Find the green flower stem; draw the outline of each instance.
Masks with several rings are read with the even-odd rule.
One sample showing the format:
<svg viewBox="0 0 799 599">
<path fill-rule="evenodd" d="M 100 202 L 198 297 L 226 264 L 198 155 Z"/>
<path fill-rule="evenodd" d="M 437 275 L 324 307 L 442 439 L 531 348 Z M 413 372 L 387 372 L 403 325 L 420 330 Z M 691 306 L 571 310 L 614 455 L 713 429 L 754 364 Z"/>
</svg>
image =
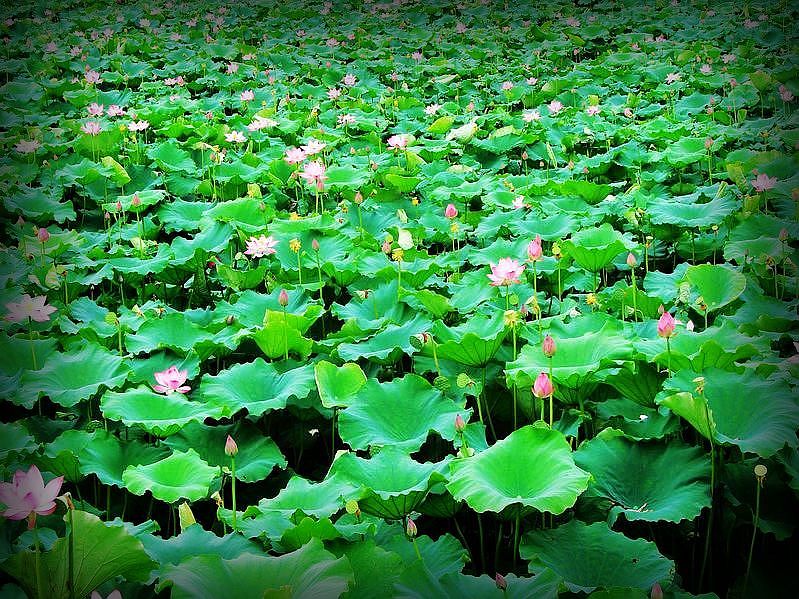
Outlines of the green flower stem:
<svg viewBox="0 0 799 599">
<path fill-rule="evenodd" d="M 70 599 L 75 599 L 74 584 L 74 556 L 75 534 L 73 512 L 73 505 L 70 497 L 67 503 L 67 509 L 69 520 L 70 531 L 68 549 L 68 569 L 67 574 L 68 578 L 67 585 Z M 124 510 L 122 517 L 124 521 Z"/>
<path fill-rule="evenodd" d="M 302 285 L 302 267 L 301 254 L 299 250 L 297 253 L 298 266 L 298 270 L 299 284 Z"/>
<path fill-rule="evenodd" d="M 418 558 L 421 562 L 423 559 L 417 545 L 416 540 L 417 539 L 413 538 L 412 543 Z"/>
<path fill-rule="evenodd" d="M 431 344 L 434 362 L 437 373 L 438 376 L 442 376 L 437 355 L 437 348 L 436 344 L 434 340 L 431 335 Z"/>
<path fill-rule="evenodd" d="M 667 353 L 667 372 L 669 377 L 671 374 L 671 362 L 670 345 L 670 341 L 669 337 L 666 337 Z"/>
<path fill-rule="evenodd" d="M 331 455 L 335 458 L 335 449 L 336 429 L 336 425 L 337 409 L 335 405 L 333 408 L 331 440 Z"/>
<path fill-rule="evenodd" d="M 397 301 L 401 300 L 400 299 L 401 287 L 401 261 L 397 259 L 397 278 L 398 282 L 397 297 Z"/>
<path fill-rule="evenodd" d="M 283 309 L 284 317 L 284 326 L 283 334 L 284 340 L 284 356 L 287 361 L 289 356 L 288 352 L 287 330 L 287 319 L 286 308 L 284 305 Z"/>
<path fill-rule="evenodd" d="M 513 429 L 516 430 L 517 428 L 517 390 L 515 380 L 512 384 L 513 413 Z M 516 329 L 515 324 L 512 329 L 513 360 L 515 361 L 517 358 L 517 340 Z"/>
<path fill-rule="evenodd" d="M 232 509 L 233 513 L 232 520 L 232 528 L 235 533 L 237 530 L 237 509 L 236 486 L 236 480 L 235 457 L 231 457 L 231 482 L 232 504 Z"/>
<path fill-rule="evenodd" d="M 32 359 L 33 369 L 38 370 L 34 341 L 33 335 L 32 322 L 32 318 L 28 316 L 28 323 L 30 346 Z"/>
<path fill-rule="evenodd" d="M 745 579 L 744 588 L 744 597 L 746 594 L 746 590 L 747 588 L 753 554 L 759 522 L 761 487 L 761 480 L 756 480 L 756 501 L 752 535 L 749 549 Z"/>
<path fill-rule="evenodd" d="M 34 598 L 38 599 L 42 596 L 41 589 L 41 571 L 40 573 L 41 565 L 41 558 L 40 541 L 37 526 L 34 524 L 32 531 L 34 539 L 34 565 L 35 589 Z"/>
<path fill-rule="evenodd" d="M 513 568 L 516 569 L 517 558 L 519 547 L 520 520 L 520 513 L 517 513 L 514 525 L 514 533 L 513 556 Z"/>
<path fill-rule="evenodd" d="M 631 270 L 631 274 L 633 297 L 633 307 L 634 311 L 633 315 L 634 317 L 634 321 L 637 322 L 637 290 L 635 273 L 634 268 Z"/>
<path fill-rule="evenodd" d="M 552 363 L 553 359 L 551 355 L 549 358 L 549 375 L 550 381 L 553 386 L 553 392 L 549 396 L 549 423 L 551 429 L 553 426 L 553 406 L 554 384 L 552 375 L 553 367 Z M 542 415 L 542 421 L 543 419 L 543 413 Z"/>
</svg>

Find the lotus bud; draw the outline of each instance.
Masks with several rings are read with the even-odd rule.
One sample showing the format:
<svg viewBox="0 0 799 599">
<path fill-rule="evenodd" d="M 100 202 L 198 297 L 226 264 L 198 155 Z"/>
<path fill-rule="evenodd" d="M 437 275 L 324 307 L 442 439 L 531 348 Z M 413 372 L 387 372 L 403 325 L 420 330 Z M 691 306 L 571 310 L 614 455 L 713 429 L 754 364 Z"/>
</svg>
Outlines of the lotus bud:
<svg viewBox="0 0 799 599">
<path fill-rule="evenodd" d="M 707 137 L 705 140 L 704 145 L 705 145 L 705 149 L 710 150 L 714 141 L 711 137 Z"/>
<path fill-rule="evenodd" d="M 313 239 L 312 242 L 312 249 L 317 252 L 319 252 L 320 248 L 320 245 L 317 239 Z"/>
<path fill-rule="evenodd" d="M 391 252 L 391 243 L 389 240 L 385 240 L 382 245 L 381 247 L 381 251 L 386 254 L 390 254 Z"/>
<path fill-rule="evenodd" d="M 637 260 L 633 253 L 628 253 L 628 255 L 626 261 L 627 265 L 631 268 L 635 268 L 637 265 Z"/>
<path fill-rule="evenodd" d="M 542 372 L 538 376 L 535 381 L 532 390 L 534 395 L 539 398 L 548 397 L 553 394 L 554 389 L 551 381 L 546 373 Z"/>
<path fill-rule="evenodd" d="M 121 212 L 123 209 L 123 207 L 120 201 L 117 201 L 115 206 L 116 212 Z"/>
<path fill-rule="evenodd" d="M 364 199 L 360 191 L 357 191 L 354 197 L 354 201 L 357 205 L 362 203 Z"/>
<path fill-rule="evenodd" d="M 418 532 L 417 526 L 413 520 L 408 516 L 406 527 L 406 533 L 408 537 L 412 539 L 416 537 Z"/>
<path fill-rule="evenodd" d="M 783 227 L 780 231 L 779 234 L 779 240 L 783 242 L 787 240 L 789 236 L 787 229 Z"/>
<path fill-rule="evenodd" d="M 37 233 L 37 237 L 38 239 L 41 243 L 45 243 L 50 239 L 50 235 L 47 229 L 45 228 L 39 228 Z"/>
<path fill-rule="evenodd" d="M 523 160 L 527 160 L 529 157 L 528 153 L 525 151 L 523 151 L 521 155 L 521 157 Z"/>
<path fill-rule="evenodd" d="M 466 425 L 464 418 L 458 413 L 455 418 L 454 426 L 456 433 L 461 434 L 464 432 Z"/>
<path fill-rule="evenodd" d="M 542 348 L 543 352 L 547 357 L 551 358 L 555 354 L 556 350 L 556 345 L 554 339 L 550 335 L 546 335 L 542 343 Z"/>
<path fill-rule="evenodd" d="M 507 588 L 507 583 L 506 579 L 500 574 L 498 572 L 495 576 L 495 581 L 496 587 L 504 592 Z"/>
<path fill-rule="evenodd" d="M 228 434 L 225 444 L 225 454 L 230 457 L 235 457 L 238 452 L 238 448 L 236 443 L 233 438 Z"/>
<path fill-rule="evenodd" d="M 658 313 L 661 317 L 664 314 L 665 310 L 663 304 L 660 304 L 658 309 Z"/>
<path fill-rule="evenodd" d="M 131 202 L 131 206 L 135 207 L 139 207 L 141 205 L 141 201 L 137 193 L 132 196 Z"/>
<path fill-rule="evenodd" d="M 695 327 L 695 326 L 692 320 L 689 319 L 686 324 L 686 330 L 690 332 L 694 331 Z"/>
<path fill-rule="evenodd" d="M 658 335 L 665 338 L 669 338 L 673 335 L 676 324 L 674 317 L 668 312 L 664 311 L 659 320 L 657 326 L 657 331 Z"/>
<path fill-rule="evenodd" d="M 527 253 L 529 261 L 536 261 L 542 258 L 543 254 L 540 235 L 536 235 L 535 239 L 530 242 L 527 247 Z"/>
<path fill-rule="evenodd" d="M 660 585 L 657 581 L 652 587 L 650 595 L 650 599 L 663 599 L 664 595 Z"/>
<path fill-rule="evenodd" d="M 278 297 L 278 302 L 281 306 L 285 308 L 288 304 L 289 303 L 289 299 L 287 291 L 284 289 L 282 289 Z"/>
<path fill-rule="evenodd" d="M 457 217 L 458 213 L 457 209 L 454 204 L 451 203 L 446 206 L 445 211 L 445 215 L 446 217 L 451 219 Z"/>
</svg>

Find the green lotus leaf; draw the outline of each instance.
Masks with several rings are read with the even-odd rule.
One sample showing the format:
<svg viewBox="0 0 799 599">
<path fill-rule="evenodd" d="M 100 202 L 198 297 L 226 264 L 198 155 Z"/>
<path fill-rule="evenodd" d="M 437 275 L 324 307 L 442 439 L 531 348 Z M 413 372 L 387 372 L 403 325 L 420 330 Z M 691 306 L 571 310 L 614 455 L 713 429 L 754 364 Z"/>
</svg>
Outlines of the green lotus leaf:
<svg viewBox="0 0 799 599">
<path fill-rule="evenodd" d="M 162 201 L 167 195 L 166 191 L 149 189 L 137 192 L 136 193 L 117 197 L 115 201 L 103 204 L 103 210 L 113 214 L 117 212 L 116 205 L 118 201 L 122 206 L 123 211 L 136 213 L 140 213 L 146 211 L 150 207 L 155 205 Z M 139 205 L 133 206 L 133 196 L 139 197 Z"/>
<path fill-rule="evenodd" d="M 76 597 L 88 597 L 92 591 L 109 581 L 121 576 L 132 582 L 146 582 L 150 572 L 157 566 L 145 552 L 141 542 L 121 525 L 104 523 L 96 516 L 80 510 L 71 510 L 63 517 L 73 532 L 70 536 L 57 539 L 49 551 L 44 551 L 39 558 L 33 551 L 26 550 L 15 554 L 3 563 L 0 567 L 18 580 L 29 597 L 41 597 L 66 598 L 72 595 Z M 37 567 L 37 558 L 39 571 L 48 575 L 40 577 L 40 587 L 36 587 L 36 577 L 31 575 Z M 70 579 L 69 564 L 73 564 L 73 575 Z M 72 588 L 68 588 L 71 580 Z"/>
<path fill-rule="evenodd" d="M 103 347 L 93 343 L 87 343 L 78 349 L 73 349 L 63 353 L 55 353 L 49 356 L 43 367 L 36 371 L 25 371 L 21 380 L 20 398 L 24 400 L 23 406 L 32 407 L 39 395 L 46 395 L 51 401 L 68 408 L 83 400 L 89 399 L 103 387 L 111 389 L 121 386 L 129 375 L 129 369 L 123 362 L 122 357 L 111 353 Z"/>
<path fill-rule="evenodd" d="M 278 513 L 287 520 L 298 511 L 304 514 L 320 518 L 330 517 L 344 508 L 344 497 L 348 497 L 357 489 L 341 477 L 330 476 L 317 484 L 295 475 L 290 478 L 286 487 L 279 492 L 274 498 L 265 498 L 260 500 L 257 505 L 249 507 L 245 512 L 245 518 L 258 516 L 259 514 Z"/>
<path fill-rule="evenodd" d="M 9 336 L 2 332 L 0 336 L 0 355 L 4 356 L 0 363 L 0 373 L 7 376 L 13 375 L 22 370 L 33 370 L 33 358 L 31 354 L 35 353 L 37 366 L 41 368 L 56 350 L 57 342 L 56 338 L 34 339 L 32 344 L 30 339 L 22 336 Z"/>
<path fill-rule="evenodd" d="M 635 442 L 612 434 L 612 429 L 607 429 L 595 438 L 581 446 L 574 456 L 576 464 L 592 474 L 592 480 L 589 487 L 589 493 L 608 498 L 614 503 L 610 513 L 609 524 L 613 524 L 620 513 L 628 520 L 661 521 L 678 522 L 685 519 L 691 520 L 698 516 L 703 508 L 710 506 L 710 466 L 709 455 L 697 447 L 689 446 L 676 441 L 667 444 Z"/>
<path fill-rule="evenodd" d="M 183 499 L 194 501 L 207 497 L 210 491 L 210 485 L 219 473 L 219 469 L 209 466 L 192 448 L 185 452 L 174 451 L 169 457 L 151 464 L 126 467 L 122 477 L 125 488 L 135 495 L 143 495 L 148 491 L 157 499 L 170 503 Z"/>
<path fill-rule="evenodd" d="M 205 530 L 198 524 L 190 526 L 176 536 L 166 539 L 150 534 L 144 534 L 139 536 L 146 552 L 163 568 L 170 565 L 176 566 L 187 559 L 200 555 L 210 555 L 217 556 L 223 559 L 233 559 L 244 554 L 262 554 L 262 549 L 255 543 L 246 539 L 242 535 L 231 533 L 221 537 L 212 532 Z"/>
<path fill-rule="evenodd" d="M 577 498 L 587 487 L 590 475 L 575 465 L 569 444 L 560 432 L 526 425 L 474 457 L 457 459 L 452 462 L 450 480 L 446 486 L 456 500 L 465 500 L 470 507 L 480 513 L 488 511 L 499 513 L 508 506 L 516 505 L 557 514 L 562 513 L 574 504 Z"/>
<path fill-rule="evenodd" d="M 601 370 L 620 365 L 632 357 L 632 345 L 629 340 L 618 333 L 610 323 L 606 323 L 596 332 L 586 332 L 577 337 L 557 338 L 557 351 L 551 359 L 552 375 L 554 381 L 572 388 L 578 387 L 582 381 L 589 379 Z M 549 372 L 551 360 L 544 355 L 539 344 L 530 343 L 522 348 L 517 359 L 507 363 L 505 372 L 507 376 L 519 386 L 531 386 L 540 372 Z"/>
<path fill-rule="evenodd" d="M 181 394 L 173 393 L 167 395 L 159 394 L 143 386 L 120 392 L 106 392 L 101 399 L 100 408 L 106 418 L 123 422 L 127 426 L 138 426 L 153 434 L 164 437 L 174 434 L 190 422 L 200 422 L 207 418 L 219 418 L 222 414 L 221 408 L 196 401 L 191 401 Z"/>
<path fill-rule="evenodd" d="M 669 163 L 679 168 L 682 168 L 688 165 L 699 161 L 707 157 L 707 151 L 704 138 L 685 137 L 668 146 L 663 155 Z"/>
<path fill-rule="evenodd" d="M 500 348 L 509 331 L 504 325 L 504 313 L 497 311 L 491 316 L 477 315 L 469 319 L 462 325 L 455 327 L 448 327 L 438 320 L 434 325 L 432 331 L 436 347 L 437 358 L 451 360 L 469 366 L 483 366 L 488 363 Z M 425 346 L 425 355 L 432 355 L 432 346 Z"/>
<path fill-rule="evenodd" d="M 412 459 L 401 448 L 386 446 L 370 459 L 359 458 L 353 453 L 345 453 L 338 456 L 331 466 L 328 477 L 335 476 L 359 489 L 359 505 L 362 512 L 389 519 L 398 520 L 409 514 L 421 504 L 432 485 L 445 479 L 442 473 L 446 468 L 448 462 L 432 463 L 428 462 L 420 463 Z"/>
<path fill-rule="evenodd" d="M 785 446 L 796 447 L 798 443 L 795 432 L 799 427 L 799 409 L 790 386 L 781 378 L 763 379 L 750 369 L 740 374 L 712 368 L 701 372 L 704 379 L 704 396 L 695 394 L 695 372 L 680 371 L 666 381 L 664 392 L 659 402 L 690 422 L 703 436 L 710 438 L 710 430 L 717 442 L 736 445 L 744 452 L 752 452 L 765 458 L 770 457 Z M 712 425 L 708 427 L 707 411 Z"/>
<path fill-rule="evenodd" d="M 597 405 L 597 415 L 608 422 L 609 426 L 623 431 L 627 437 L 637 440 L 646 439 L 660 439 L 669 434 L 677 432 L 680 426 L 679 419 L 674 417 L 672 413 L 663 414 L 656 409 L 629 399 L 622 398 L 605 400 Z"/>
<path fill-rule="evenodd" d="M 367 382 L 366 376 L 358 364 L 350 362 L 338 367 L 329 362 L 323 360 L 314 364 L 314 374 L 316 385 L 322 405 L 326 408 L 345 407 L 351 404 L 360 390 Z"/>
<path fill-rule="evenodd" d="M 336 347 L 336 352 L 342 360 L 353 361 L 362 358 L 373 360 L 379 363 L 391 363 L 404 353 L 409 355 L 413 353 L 414 349 L 410 339 L 415 335 L 429 330 L 432 322 L 419 314 L 400 325 L 389 324 L 384 329 L 368 339 L 357 343 L 342 343 Z"/>
<path fill-rule="evenodd" d="M 450 534 L 443 534 L 435 540 L 425 534 L 416 538 L 416 545 L 423 557 L 423 561 L 426 567 L 435 578 L 440 578 L 449 574 L 460 573 L 468 559 L 468 553 L 464 548 L 460 541 Z M 411 565 L 418 562 L 418 556 L 412 544 L 408 542 L 407 536 L 403 533 L 392 535 L 381 543 L 382 547 L 393 552 L 402 557 L 406 565 Z"/>
<path fill-rule="evenodd" d="M 725 265 L 715 265 L 704 264 L 696 266 L 689 266 L 686 272 L 686 278 L 698 291 L 707 306 L 708 312 L 713 312 L 722 308 L 738 298 L 743 292 L 746 286 L 746 277 L 742 274 Z"/>
<path fill-rule="evenodd" d="M 622 252 L 629 246 L 624 238 L 607 222 L 598 227 L 582 229 L 572 235 L 570 239 L 563 242 L 562 247 L 568 255 L 572 257 L 578 265 L 591 272 L 596 273 L 604 267 L 608 265 Z"/>
<path fill-rule="evenodd" d="M 725 195 L 716 197 L 705 203 L 695 202 L 693 196 L 662 200 L 648 207 L 648 213 L 652 223 L 677 225 L 688 228 L 705 227 L 721 224 L 737 207 L 736 202 Z"/>
<path fill-rule="evenodd" d="M 9 457 L 33 452 L 37 447 L 35 440 L 29 433 L 21 422 L 12 422 L 10 423 L 0 423 L 0 460 L 4 463 L 8 463 Z"/>
<path fill-rule="evenodd" d="M 578 520 L 571 521 L 552 530 L 538 531 L 525 535 L 520 546 L 521 558 L 529 561 L 530 572 L 539 572 L 549 568 L 561 577 L 572 592 L 590 592 L 599 587 L 627 587 L 643 589 L 648 592 L 656 581 L 663 585 L 673 577 L 674 563 L 660 554 L 655 543 L 640 539 L 633 540 L 618 532 L 612 531 L 603 521 L 588 525 Z"/>
<path fill-rule="evenodd" d="M 158 143 L 151 146 L 147 152 L 148 157 L 155 161 L 159 167 L 168 172 L 183 172 L 191 175 L 197 171 L 197 167 L 189 152 L 178 147 L 173 141 L 169 141 Z"/>
<path fill-rule="evenodd" d="M 376 546 L 374 540 L 368 539 L 360 543 L 354 544 L 347 547 L 344 554 L 352 567 L 354 575 L 354 583 L 342 598 L 347 599 L 370 599 L 374 597 L 388 597 L 395 596 L 394 585 L 405 568 L 405 564 L 400 556 L 381 547 Z M 375 576 L 374 573 L 380 571 L 380 576 Z"/>
<path fill-rule="evenodd" d="M 281 372 L 272 364 L 266 362 L 261 358 L 256 358 L 253 362 L 238 364 L 215 375 L 204 375 L 197 392 L 208 405 L 220 408 L 225 416 L 232 416 L 246 408 L 250 416 L 257 418 L 269 411 L 285 408 L 290 398 L 305 399 L 313 388 L 313 368 L 309 365 Z"/>
<path fill-rule="evenodd" d="M 302 332 L 296 328 L 288 318 L 284 319 L 282 313 L 276 317 L 272 317 L 266 325 L 253 334 L 252 338 L 265 355 L 271 359 L 284 357 L 287 352 L 296 354 L 302 359 L 306 359 L 313 349 L 313 340 L 303 336 Z"/>
<path fill-rule="evenodd" d="M 85 476 L 93 474 L 104 484 L 123 488 L 122 474 L 127 467 L 133 465 L 151 464 L 167 456 L 169 452 L 167 448 L 148 445 L 134 439 L 123 441 L 112 433 L 102 430 L 98 430 L 91 433 L 87 433 L 83 431 L 67 431 L 71 433 L 80 433 L 87 436 L 85 444 L 82 444 L 80 451 L 76 456 L 79 460 L 81 473 Z"/>
<path fill-rule="evenodd" d="M 125 334 L 125 346 L 133 355 L 163 349 L 171 349 L 181 354 L 185 354 L 202 346 L 214 346 L 214 335 L 187 319 L 183 314 L 175 312 L 167 314 L 160 318 L 148 319 L 138 330 L 135 334 Z"/>
<path fill-rule="evenodd" d="M 211 466 L 230 467 L 231 460 L 225 453 L 225 442 L 228 435 L 232 436 L 238 447 L 238 453 L 236 457 L 236 478 L 244 482 L 255 482 L 265 479 L 275 467 L 285 468 L 288 463 L 275 442 L 246 420 L 235 425 L 223 426 L 209 426 L 197 423 L 191 423 L 164 442 L 175 451 L 196 448 L 201 458 Z"/>
<path fill-rule="evenodd" d="M 225 559 L 218 555 L 195 556 L 177 565 L 171 565 L 163 568 L 157 590 L 171 589 L 171 596 L 175 599 L 216 599 L 229 593 L 231 589 L 236 589 L 237 596 L 243 599 L 309 599 L 325 597 L 337 597 L 346 590 L 353 577 L 352 571 L 346 558 L 335 559 L 333 555 L 326 551 L 320 539 L 312 539 L 309 543 L 296 551 L 278 557 L 245 553 L 233 559 Z"/>
<path fill-rule="evenodd" d="M 470 410 L 464 410 L 465 400 L 458 403 L 442 397 L 441 393 L 420 376 L 409 374 L 402 378 L 397 378 L 383 384 L 371 379 L 355 394 L 354 399 L 339 415 L 339 433 L 342 439 L 354 449 L 365 449 L 373 445 L 390 445 L 410 452 L 417 451 L 426 440 L 430 431 L 436 431 L 443 439 L 454 440 L 454 422 L 456 415 L 461 414 L 468 422 Z"/>
</svg>

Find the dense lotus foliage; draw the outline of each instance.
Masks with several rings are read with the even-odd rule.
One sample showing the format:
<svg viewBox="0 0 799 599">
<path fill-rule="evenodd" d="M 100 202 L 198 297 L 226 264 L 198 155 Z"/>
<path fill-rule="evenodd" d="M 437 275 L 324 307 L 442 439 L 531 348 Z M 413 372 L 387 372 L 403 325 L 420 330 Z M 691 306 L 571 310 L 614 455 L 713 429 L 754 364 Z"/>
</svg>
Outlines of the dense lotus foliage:
<svg viewBox="0 0 799 599">
<path fill-rule="evenodd" d="M 1 595 L 7 598 L 385 597 L 646 598 L 796 596 L 799 471 L 797 394 L 799 67 L 795 3 L 785 2 L 528 3 L 466 2 L 60 2 L 7 4 L 2 19 L 0 331 Z"/>
</svg>

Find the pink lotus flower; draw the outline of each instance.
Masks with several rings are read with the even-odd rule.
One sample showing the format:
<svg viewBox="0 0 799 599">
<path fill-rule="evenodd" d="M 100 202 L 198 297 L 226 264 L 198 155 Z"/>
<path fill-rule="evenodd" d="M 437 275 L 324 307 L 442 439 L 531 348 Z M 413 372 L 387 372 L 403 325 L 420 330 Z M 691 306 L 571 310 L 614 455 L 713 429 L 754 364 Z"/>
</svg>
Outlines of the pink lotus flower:
<svg viewBox="0 0 799 599">
<path fill-rule="evenodd" d="M 670 338 L 673 334 L 676 326 L 676 322 L 673 316 L 669 312 L 665 311 L 661 315 L 657 324 L 657 331 L 658 335 L 665 338 Z"/>
<path fill-rule="evenodd" d="M 512 205 L 513 209 L 520 209 L 524 207 L 525 207 L 525 200 L 524 196 L 520 195 L 519 195 L 514 198 Z"/>
<path fill-rule="evenodd" d="M 444 213 L 446 217 L 451 219 L 457 217 L 458 213 L 458 211 L 454 204 L 451 203 L 446 206 L 445 211 Z"/>
<path fill-rule="evenodd" d="M 173 365 L 164 371 L 154 373 L 154 377 L 158 384 L 153 386 L 153 390 L 159 393 L 168 394 L 175 392 L 183 394 L 188 392 L 192 389 L 184 384 L 188 376 L 188 370 L 179 370 Z"/>
<path fill-rule="evenodd" d="M 708 75 L 712 73 L 712 67 L 708 64 L 703 64 L 700 68 L 700 72 L 705 75 Z"/>
<path fill-rule="evenodd" d="M 551 380 L 545 372 L 541 372 L 534 382 L 533 388 L 532 390 L 535 397 L 540 398 L 548 397 L 552 395 L 554 390 Z"/>
<path fill-rule="evenodd" d="M 87 111 L 90 116 L 102 116 L 104 112 L 104 105 L 99 104 L 94 102 L 87 107 Z"/>
<path fill-rule="evenodd" d="M 265 128 L 276 126 L 278 122 L 272 119 L 267 118 L 256 115 L 251 123 L 247 125 L 247 129 L 252 132 L 253 131 L 259 131 Z"/>
<path fill-rule="evenodd" d="M 287 292 L 285 289 L 281 289 L 281 290 L 278 296 L 278 302 L 283 308 L 287 307 L 287 306 L 289 302 L 289 297 Z"/>
<path fill-rule="evenodd" d="M 25 154 L 34 153 L 40 146 L 41 148 L 41 143 L 37 140 L 20 140 L 15 146 L 15 150 L 20 153 Z"/>
<path fill-rule="evenodd" d="M 794 98 L 794 94 L 784 85 L 780 85 L 778 89 L 781 99 L 785 102 L 791 102 Z"/>
<path fill-rule="evenodd" d="M 539 110 L 531 110 L 529 111 L 525 111 L 522 115 L 522 119 L 527 123 L 535 121 L 540 120 L 541 116 Z"/>
<path fill-rule="evenodd" d="M 634 114 L 631 108 L 627 107 L 626 107 L 623 112 L 624 116 L 628 118 L 633 118 Z"/>
<path fill-rule="evenodd" d="M 50 315 L 57 310 L 55 307 L 46 305 L 47 297 L 43 296 L 32 297 L 27 294 L 23 294 L 19 301 L 6 303 L 5 306 L 8 311 L 6 319 L 13 322 L 22 322 L 30 319 L 36 322 L 46 322 L 50 320 Z"/>
<path fill-rule="evenodd" d="M 279 242 L 271 236 L 267 237 L 262 235 L 259 237 L 250 237 L 246 244 L 247 248 L 244 253 L 253 257 L 258 258 L 268 255 L 275 254 L 277 250 L 273 249 L 277 244 Z"/>
<path fill-rule="evenodd" d="M 85 72 L 84 77 L 87 83 L 92 84 L 98 83 L 101 81 L 101 77 L 99 73 L 93 70 L 89 70 Z"/>
<path fill-rule="evenodd" d="M 441 107 L 441 105 L 439 104 L 434 103 L 429 105 L 425 107 L 424 111 L 427 116 L 432 116 L 436 114 Z"/>
<path fill-rule="evenodd" d="M 224 448 L 225 454 L 229 457 L 235 457 L 238 452 L 238 447 L 234 439 L 229 435 L 227 436 Z"/>
<path fill-rule="evenodd" d="M 133 121 L 128 125 L 128 129 L 133 132 L 142 131 L 148 129 L 150 125 L 148 121 L 144 120 L 137 121 Z"/>
<path fill-rule="evenodd" d="M 668 84 L 678 81 L 681 79 L 681 74 L 676 72 L 672 72 L 672 73 L 667 74 L 665 82 Z"/>
<path fill-rule="evenodd" d="M 317 154 L 321 152 L 326 146 L 326 144 L 314 138 L 311 138 L 306 145 L 302 146 L 302 150 L 303 150 L 306 156 L 312 156 Z"/>
<path fill-rule="evenodd" d="M 341 92 L 342 91 L 337 88 L 332 88 L 327 91 L 327 97 L 331 100 L 335 101 L 337 99 L 341 96 Z"/>
<path fill-rule="evenodd" d="M 466 423 L 464 419 L 461 414 L 457 414 L 454 422 L 454 426 L 456 433 L 461 434 L 463 433 L 466 427 Z"/>
<path fill-rule="evenodd" d="M 338 116 L 337 121 L 340 126 L 354 125 L 357 121 L 355 116 L 351 114 L 343 114 Z"/>
<path fill-rule="evenodd" d="M 94 121 L 90 121 L 85 123 L 81 126 L 81 131 L 89 135 L 94 136 L 98 135 L 102 130 L 100 123 Z"/>
<path fill-rule="evenodd" d="M 764 173 L 759 173 L 755 179 L 750 181 L 750 182 L 755 190 L 760 193 L 772 189 L 776 186 L 777 181 L 777 177 L 769 177 Z"/>
<path fill-rule="evenodd" d="M 37 232 L 37 236 L 38 240 L 42 243 L 46 243 L 50 238 L 50 234 L 48 230 L 46 228 L 42 227 L 43 228 L 39 228 Z"/>
<path fill-rule="evenodd" d="M 347 74 L 346 74 L 342 80 L 343 84 L 350 87 L 355 85 L 357 81 L 357 79 L 355 75 L 349 73 Z"/>
<path fill-rule="evenodd" d="M 56 506 L 55 501 L 63 483 L 64 476 L 56 477 L 45 486 L 41 473 L 36 465 L 31 465 L 28 471 L 17 470 L 13 478 L 13 482 L 6 482 L 0 483 L 0 502 L 6 505 L 3 517 L 13 520 L 29 519 L 31 529 L 36 515 L 48 515 L 54 512 Z"/>
<path fill-rule="evenodd" d="M 323 163 L 320 161 L 315 160 L 307 163 L 304 167 L 303 171 L 299 173 L 299 176 L 303 178 L 308 184 L 315 184 L 318 191 L 322 191 L 324 187 L 324 181 L 327 177 L 325 173 L 326 169 Z"/>
<path fill-rule="evenodd" d="M 736 56 L 735 55 L 730 53 L 726 53 L 721 56 L 721 58 L 724 64 L 728 64 L 736 60 Z"/>
<path fill-rule="evenodd" d="M 465 33 L 468 29 L 466 25 L 462 22 L 457 22 L 459 23 L 456 23 L 455 31 L 457 34 L 461 34 Z"/>
<path fill-rule="evenodd" d="M 284 160 L 289 164 L 297 164 L 303 161 L 306 157 L 305 151 L 300 148 L 286 148 L 286 154 Z"/>
<path fill-rule="evenodd" d="M 253 101 L 254 99 L 254 92 L 251 90 L 246 90 L 242 92 L 241 91 L 240 98 L 242 102 L 246 102 Z"/>
<path fill-rule="evenodd" d="M 394 135 L 389 137 L 387 141 L 387 147 L 397 150 L 398 149 L 406 149 L 408 141 L 406 135 Z"/>
<path fill-rule="evenodd" d="M 542 350 L 545 356 L 551 357 L 555 354 L 556 350 L 556 345 L 554 339 L 550 335 L 546 335 L 542 343 Z"/>
<path fill-rule="evenodd" d="M 502 91 L 507 91 L 511 90 L 514 86 L 514 84 L 510 81 L 504 81 L 501 86 Z"/>
<path fill-rule="evenodd" d="M 519 283 L 521 273 L 525 270 L 525 265 L 520 265 L 517 260 L 510 258 L 501 258 L 496 265 L 490 263 L 491 273 L 487 275 L 491 282 L 490 286 L 508 286 L 514 283 Z"/>
<path fill-rule="evenodd" d="M 600 107 L 596 105 L 591 105 L 593 106 L 590 106 L 586 109 L 586 113 L 590 116 L 595 116 L 599 115 L 601 111 Z"/>
<path fill-rule="evenodd" d="M 107 115 L 110 117 L 120 116 L 125 114 L 124 109 L 117 105 L 113 104 L 108 107 L 107 111 Z"/>
<path fill-rule="evenodd" d="M 238 71 L 239 67 L 239 65 L 235 63 L 231 62 L 229 62 L 226 67 L 226 74 L 234 74 Z"/>
<path fill-rule="evenodd" d="M 414 51 L 411 55 L 412 59 L 420 63 L 423 59 L 423 53 L 420 51 Z"/>
<path fill-rule="evenodd" d="M 527 247 L 527 253 L 529 261 L 534 262 L 542 259 L 543 253 L 542 248 L 541 239 L 540 235 L 536 235 L 535 239 L 530 242 Z"/>
<path fill-rule="evenodd" d="M 234 131 L 225 134 L 225 138 L 227 142 L 232 143 L 242 143 L 246 141 L 244 134 L 239 131 Z"/>
<path fill-rule="evenodd" d="M 559 113 L 563 108 L 563 104 L 559 101 L 555 99 L 548 104 L 548 108 L 551 115 L 555 115 Z"/>
<path fill-rule="evenodd" d="M 526 83 L 531 86 L 533 86 L 538 82 L 538 78 L 534 77 L 530 77 L 526 79 Z"/>
</svg>

